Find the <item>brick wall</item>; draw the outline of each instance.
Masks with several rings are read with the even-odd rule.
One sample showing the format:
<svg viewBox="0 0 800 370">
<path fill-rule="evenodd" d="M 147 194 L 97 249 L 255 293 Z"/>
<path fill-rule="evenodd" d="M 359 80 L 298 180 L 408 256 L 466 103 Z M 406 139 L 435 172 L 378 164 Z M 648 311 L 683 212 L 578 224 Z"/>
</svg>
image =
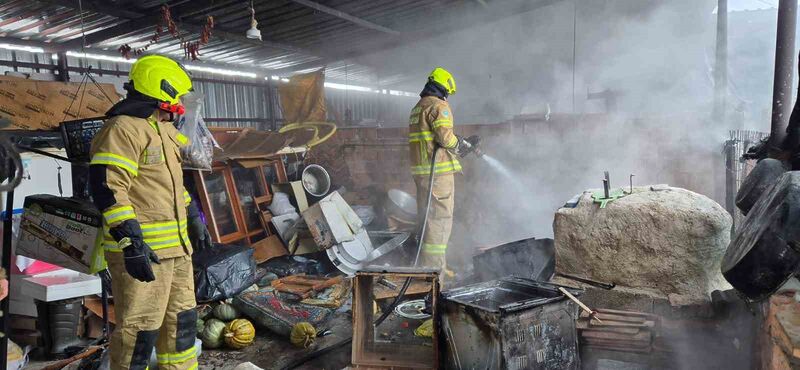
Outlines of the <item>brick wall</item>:
<svg viewBox="0 0 800 370">
<path fill-rule="evenodd" d="M 475 248 L 494 245 L 529 237 L 551 237 L 552 218 L 556 209 L 574 195 L 588 188 L 600 188 L 604 170 L 610 171 L 613 187 L 627 186 L 632 173 L 635 185 L 664 183 L 701 193 L 720 203 L 724 201 L 724 161 L 721 153 L 725 130 L 711 130 L 709 121 L 693 114 L 673 115 L 633 119 L 603 115 L 567 116 L 554 116 L 548 121 L 536 118 L 489 125 L 456 125 L 456 133 L 466 136 L 475 134 L 483 137 L 483 150 L 507 167 L 511 177 L 507 178 L 484 161 L 471 157 L 462 160 L 465 173 L 456 180 L 456 218 L 451 245 L 464 250 L 464 258 L 469 258 Z M 409 172 L 407 128 L 341 128 L 332 139 L 317 147 L 311 153 L 311 161 L 323 165 L 331 174 L 333 183 L 348 188 L 346 199 L 353 204 L 379 205 L 388 189 L 399 188 L 414 195 L 415 188 Z"/>
</svg>

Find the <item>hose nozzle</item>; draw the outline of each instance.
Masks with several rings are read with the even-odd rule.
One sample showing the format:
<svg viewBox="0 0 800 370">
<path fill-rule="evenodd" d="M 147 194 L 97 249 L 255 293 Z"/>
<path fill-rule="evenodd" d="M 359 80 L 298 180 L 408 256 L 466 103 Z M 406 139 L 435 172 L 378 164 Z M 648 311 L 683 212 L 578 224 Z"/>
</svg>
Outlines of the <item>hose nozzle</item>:
<svg viewBox="0 0 800 370">
<path fill-rule="evenodd" d="M 478 135 L 474 135 L 467 138 L 461 139 L 460 146 L 459 154 L 462 158 L 466 156 L 471 153 L 473 153 L 479 158 L 483 156 L 484 154 L 479 146 L 481 139 Z"/>
</svg>

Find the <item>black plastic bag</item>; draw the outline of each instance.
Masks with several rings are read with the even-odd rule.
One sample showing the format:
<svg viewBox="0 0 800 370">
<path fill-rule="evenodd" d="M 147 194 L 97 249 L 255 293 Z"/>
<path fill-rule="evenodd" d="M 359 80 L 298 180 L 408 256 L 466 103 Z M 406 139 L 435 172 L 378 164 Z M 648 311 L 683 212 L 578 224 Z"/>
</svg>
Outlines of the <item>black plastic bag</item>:
<svg viewBox="0 0 800 370">
<path fill-rule="evenodd" d="M 257 281 L 255 261 L 253 257 L 253 249 L 245 246 L 214 244 L 214 247 L 194 252 L 193 257 L 195 289 L 197 302 L 206 302 L 223 300 L 234 296 L 251 286 Z"/>
<path fill-rule="evenodd" d="M 288 255 L 271 259 L 259 266 L 263 268 L 269 273 L 273 273 L 279 277 L 302 274 L 311 275 L 321 275 L 321 270 L 319 262 L 316 260 L 297 255 Z"/>
</svg>

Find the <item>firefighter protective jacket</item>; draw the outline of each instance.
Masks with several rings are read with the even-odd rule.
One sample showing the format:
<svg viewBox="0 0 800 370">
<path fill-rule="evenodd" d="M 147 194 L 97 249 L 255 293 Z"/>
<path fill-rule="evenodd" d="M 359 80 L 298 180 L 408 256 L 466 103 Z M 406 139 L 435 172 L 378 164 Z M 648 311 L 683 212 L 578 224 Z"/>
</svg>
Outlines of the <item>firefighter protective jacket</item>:
<svg viewBox="0 0 800 370">
<path fill-rule="evenodd" d="M 161 259 L 190 255 L 192 251 L 187 232 L 187 207 L 192 200 L 184 188 L 179 147 L 188 144 L 188 139 L 169 122 L 159 122 L 152 116 L 147 119 L 124 115 L 118 115 L 108 119 L 93 140 L 91 145 L 90 178 L 91 191 L 94 202 L 102 212 L 104 220 L 104 247 L 106 252 L 121 252 L 109 230 L 125 220 L 134 219 L 140 223 L 144 241 Z"/>
<path fill-rule="evenodd" d="M 431 167 L 431 158 L 436 144 L 445 150 L 438 151 L 434 167 L 434 173 L 441 174 L 460 172 L 462 168 L 453 151 L 457 146 L 458 140 L 454 132 L 452 110 L 447 102 L 435 96 L 426 96 L 421 98 L 410 114 L 409 131 L 409 143 L 412 174 L 416 176 L 429 175 Z"/>
</svg>

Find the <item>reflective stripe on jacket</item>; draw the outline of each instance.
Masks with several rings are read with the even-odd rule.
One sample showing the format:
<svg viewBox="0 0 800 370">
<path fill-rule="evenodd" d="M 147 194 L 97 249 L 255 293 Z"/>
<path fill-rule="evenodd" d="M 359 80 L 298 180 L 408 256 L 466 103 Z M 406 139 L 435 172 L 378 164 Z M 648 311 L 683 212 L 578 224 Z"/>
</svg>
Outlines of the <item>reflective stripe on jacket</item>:
<svg viewBox="0 0 800 370">
<path fill-rule="evenodd" d="M 412 109 L 409 120 L 409 144 L 412 175 L 430 175 L 431 163 L 431 157 L 436 143 L 443 149 L 438 151 L 434 167 L 434 173 L 440 174 L 460 172 L 462 168 L 453 150 L 457 145 L 457 139 L 454 133 L 452 112 L 447 102 L 436 97 L 427 96 L 420 99 L 416 106 Z"/>
<path fill-rule="evenodd" d="M 152 118 L 145 119 L 128 116 L 115 116 L 108 119 L 92 141 L 90 168 L 93 199 L 104 216 L 104 233 L 103 244 L 106 251 L 116 252 L 120 251 L 109 230 L 124 220 L 135 219 L 140 223 L 144 239 L 160 258 L 168 258 L 191 254 L 192 250 L 187 233 L 187 207 L 192 199 L 184 189 L 180 155 L 180 147 L 188 143 L 187 138 L 178 132 L 170 122 L 157 122 Z"/>
</svg>

